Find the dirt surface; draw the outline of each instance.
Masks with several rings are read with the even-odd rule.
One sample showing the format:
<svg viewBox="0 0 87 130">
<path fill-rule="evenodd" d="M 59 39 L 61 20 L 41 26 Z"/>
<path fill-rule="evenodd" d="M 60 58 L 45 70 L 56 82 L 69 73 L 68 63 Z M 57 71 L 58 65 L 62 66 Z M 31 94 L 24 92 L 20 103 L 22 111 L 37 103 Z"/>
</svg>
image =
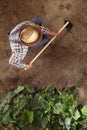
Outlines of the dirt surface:
<svg viewBox="0 0 87 130">
<path fill-rule="evenodd" d="M 1 97 L 6 93 L 12 89 L 20 85 L 27 84 L 28 84 L 33 87 L 42 86 L 46 86 L 50 84 L 55 86 L 60 90 L 67 87 L 74 85 L 77 87 L 79 95 L 79 99 L 80 103 L 84 104 L 87 103 L 87 96 L 86 98 L 87 92 L 87 0 L 53 0 L 37 0 L 39 1 L 33 0 L 24 0 L 26 1 L 20 0 L 4 0 L 0 1 L 0 97 Z M 66 32 L 66 30 L 63 31 L 61 35 L 57 38 L 56 39 L 34 63 L 32 69 L 29 71 L 20 70 L 9 65 L 8 63 L 11 53 L 11 52 L 8 40 L 8 32 L 17 24 L 25 20 L 31 19 L 31 18 L 35 16 L 37 15 L 42 19 L 43 23 L 43 25 L 47 27 L 52 30 L 57 31 L 62 27 L 64 23 L 64 19 L 68 19 L 72 22 L 74 26 L 70 32 Z M 25 62 L 30 62 L 34 57 L 42 48 L 42 47 L 39 48 L 34 50 L 28 53 L 25 59 Z"/>
</svg>

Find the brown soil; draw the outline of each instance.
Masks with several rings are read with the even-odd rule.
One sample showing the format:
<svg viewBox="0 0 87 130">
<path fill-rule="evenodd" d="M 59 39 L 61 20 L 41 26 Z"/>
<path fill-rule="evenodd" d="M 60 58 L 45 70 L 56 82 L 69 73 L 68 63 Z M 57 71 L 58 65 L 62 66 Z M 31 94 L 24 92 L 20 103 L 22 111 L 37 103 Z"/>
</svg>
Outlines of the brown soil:
<svg viewBox="0 0 87 130">
<path fill-rule="evenodd" d="M 37 0 L 39 1 L 33 0 L 24 0 L 26 1 L 20 0 L 3 0 L 1 1 L 0 2 L 0 43 L 1 41 L 0 48 L 0 97 L 1 97 L 6 93 L 12 89 L 20 85 L 28 84 L 33 87 L 42 86 L 46 86 L 50 84 L 55 86 L 60 90 L 68 87 L 74 85 L 77 87 L 79 96 L 79 102 L 83 104 L 87 104 L 87 96 L 86 98 L 87 90 L 87 0 L 53 0 Z M 11 52 L 8 40 L 8 32 L 17 24 L 25 20 L 30 19 L 36 15 L 40 16 L 43 22 L 43 25 L 48 27 L 48 28 L 52 30 L 57 31 L 62 27 L 64 23 L 64 19 L 68 18 L 73 24 L 74 25 L 71 31 L 67 33 L 65 29 L 62 34 L 57 38 L 56 39 L 34 63 L 32 69 L 29 71 L 20 70 L 9 65 L 8 62 Z M 30 62 L 34 57 L 42 48 L 43 47 L 36 49 L 28 53 L 25 59 L 26 62 Z"/>
</svg>

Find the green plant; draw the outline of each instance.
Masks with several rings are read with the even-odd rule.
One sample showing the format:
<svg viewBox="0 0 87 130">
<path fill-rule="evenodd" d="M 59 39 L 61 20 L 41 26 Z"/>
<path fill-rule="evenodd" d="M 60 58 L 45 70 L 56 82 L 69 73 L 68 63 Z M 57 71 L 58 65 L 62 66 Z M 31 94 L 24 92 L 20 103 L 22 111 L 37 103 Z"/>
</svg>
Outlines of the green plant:
<svg viewBox="0 0 87 130">
<path fill-rule="evenodd" d="M 76 92 L 75 87 L 71 87 L 67 89 L 68 90 L 62 92 L 58 92 L 55 87 L 51 86 L 44 87 L 35 89 L 33 89 L 28 86 L 19 86 L 19 87 L 14 90 L 14 91 L 7 93 L 5 97 L 0 101 L 0 126 L 5 128 L 7 130 L 28 130 L 29 127 L 34 127 L 35 129 L 37 128 L 44 129 L 48 128 L 50 130 L 55 130 L 53 129 L 60 130 L 80 130 L 81 127 L 87 127 L 87 106 L 79 107 L 77 105 L 76 96 Z"/>
</svg>

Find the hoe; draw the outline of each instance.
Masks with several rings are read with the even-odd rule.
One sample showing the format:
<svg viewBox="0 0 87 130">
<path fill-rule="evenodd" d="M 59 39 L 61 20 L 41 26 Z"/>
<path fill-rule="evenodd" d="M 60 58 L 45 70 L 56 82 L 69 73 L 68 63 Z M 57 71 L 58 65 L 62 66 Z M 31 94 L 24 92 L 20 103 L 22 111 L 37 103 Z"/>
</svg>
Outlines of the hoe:
<svg viewBox="0 0 87 130">
<path fill-rule="evenodd" d="M 56 38 L 58 36 L 54 36 L 44 47 L 32 60 L 30 63 L 33 64 L 36 60 L 44 51 Z M 70 31 L 72 29 L 73 25 L 69 20 L 65 20 L 64 23 L 65 23 L 62 28 L 58 31 L 58 35 L 66 28 L 67 31 Z"/>
</svg>

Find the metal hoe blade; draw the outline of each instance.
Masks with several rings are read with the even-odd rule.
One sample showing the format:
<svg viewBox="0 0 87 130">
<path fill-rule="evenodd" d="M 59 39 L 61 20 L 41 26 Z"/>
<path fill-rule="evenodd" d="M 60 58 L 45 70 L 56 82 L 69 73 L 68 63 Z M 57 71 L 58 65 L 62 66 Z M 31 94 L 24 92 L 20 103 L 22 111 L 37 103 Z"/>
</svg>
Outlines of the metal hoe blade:
<svg viewBox="0 0 87 130">
<path fill-rule="evenodd" d="M 66 30 L 69 31 L 72 29 L 73 25 L 69 20 L 64 20 L 65 23 L 68 22 L 70 23 L 66 26 Z"/>
</svg>

